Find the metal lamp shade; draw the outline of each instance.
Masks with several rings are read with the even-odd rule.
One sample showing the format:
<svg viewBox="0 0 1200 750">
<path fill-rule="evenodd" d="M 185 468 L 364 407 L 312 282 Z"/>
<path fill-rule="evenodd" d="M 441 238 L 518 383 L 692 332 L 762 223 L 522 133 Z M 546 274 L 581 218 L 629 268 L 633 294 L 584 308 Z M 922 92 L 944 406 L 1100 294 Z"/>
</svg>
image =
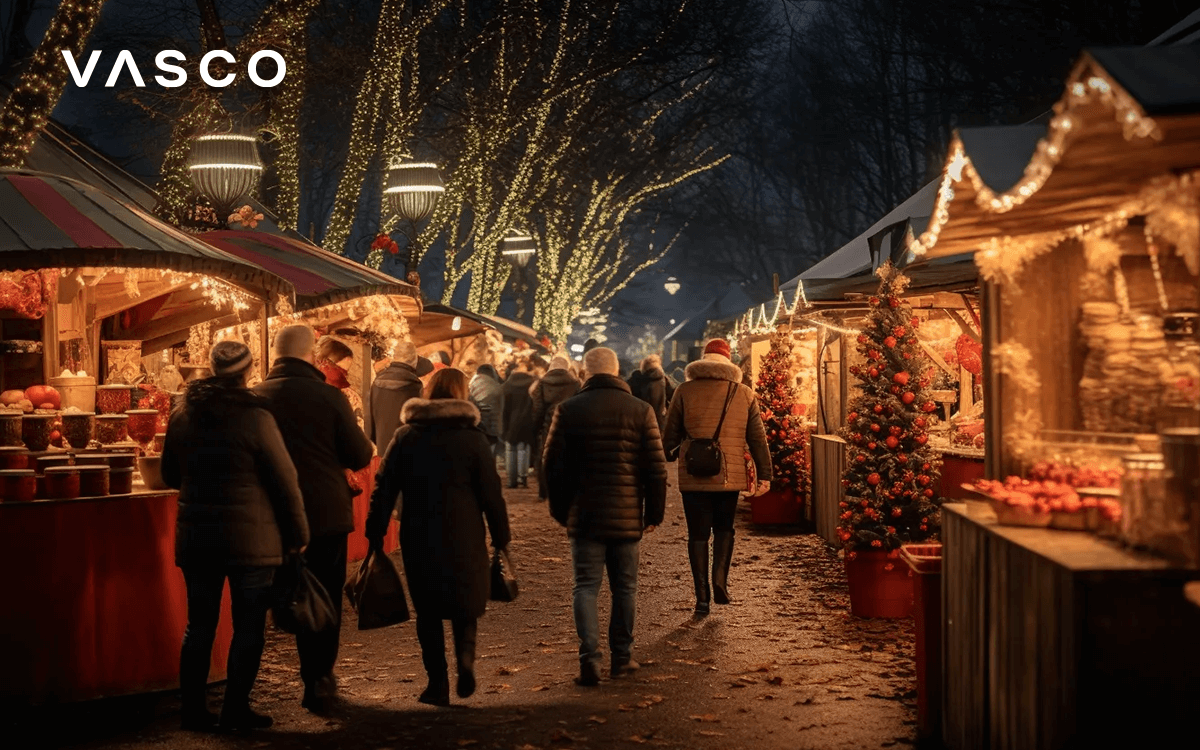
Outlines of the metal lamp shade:
<svg viewBox="0 0 1200 750">
<path fill-rule="evenodd" d="M 506 260 L 519 267 L 525 267 L 536 253 L 536 246 L 532 238 L 528 236 L 515 236 L 505 238 L 502 242 L 502 254 Z"/>
<path fill-rule="evenodd" d="M 673 296 L 678 292 L 682 285 L 677 281 L 675 277 L 670 277 L 664 285 L 665 290 L 671 295 Z"/>
<path fill-rule="evenodd" d="M 231 210 L 238 201 L 252 194 L 263 172 L 263 165 L 257 151 L 256 140 L 253 136 L 226 134 L 201 135 L 194 139 L 189 158 L 189 169 L 192 182 L 197 191 L 222 212 Z"/>
<path fill-rule="evenodd" d="M 433 213 L 444 190 L 444 186 L 437 165 L 429 163 L 396 164 L 389 168 L 385 195 L 392 210 L 401 218 L 415 224 L 426 219 Z"/>
</svg>

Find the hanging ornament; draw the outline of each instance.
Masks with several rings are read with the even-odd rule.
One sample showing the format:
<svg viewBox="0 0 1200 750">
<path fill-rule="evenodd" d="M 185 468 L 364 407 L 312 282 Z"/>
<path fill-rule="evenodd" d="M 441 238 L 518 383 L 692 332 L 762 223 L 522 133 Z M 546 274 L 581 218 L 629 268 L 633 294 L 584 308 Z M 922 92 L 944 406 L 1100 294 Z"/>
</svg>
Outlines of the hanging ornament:
<svg viewBox="0 0 1200 750">
<path fill-rule="evenodd" d="M 902 402 L 907 405 L 913 403 L 915 399 L 915 394 L 910 391 L 903 393 L 901 397 Z"/>
<path fill-rule="evenodd" d="M 897 437 L 893 435 L 887 437 L 885 442 L 888 448 L 893 450 L 897 448 L 899 444 L 899 441 Z"/>
<path fill-rule="evenodd" d="M 880 483 L 881 479 L 880 475 L 877 473 L 870 473 L 867 478 L 867 482 L 872 486 L 876 486 Z"/>
<path fill-rule="evenodd" d="M 910 378 L 910 374 L 906 371 L 898 371 L 893 377 L 893 382 L 903 386 L 908 383 Z"/>
</svg>

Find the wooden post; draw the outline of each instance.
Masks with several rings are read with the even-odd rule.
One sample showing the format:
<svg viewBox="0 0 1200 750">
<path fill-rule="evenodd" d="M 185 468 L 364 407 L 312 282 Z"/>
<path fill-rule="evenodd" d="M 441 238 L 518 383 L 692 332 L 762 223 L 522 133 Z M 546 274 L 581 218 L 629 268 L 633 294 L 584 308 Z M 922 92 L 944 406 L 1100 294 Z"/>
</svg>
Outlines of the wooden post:
<svg viewBox="0 0 1200 750">
<path fill-rule="evenodd" d="M 270 303 L 268 299 L 264 299 L 260 315 L 260 378 L 265 381 L 270 368 L 270 342 L 269 327 Z"/>
<path fill-rule="evenodd" d="M 1002 407 L 1000 400 L 1001 389 L 998 374 L 993 366 L 993 348 L 1000 343 L 1001 319 L 1001 303 L 999 286 L 991 282 L 984 282 L 981 297 L 981 316 L 982 320 L 985 436 L 985 477 L 998 480 L 1001 475 L 1001 458 L 1003 442 Z"/>
<path fill-rule="evenodd" d="M 48 302 L 42 323 L 43 363 L 43 383 L 49 384 L 50 380 L 58 374 L 58 303 L 56 297 Z"/>
<path fill-rule="evenodd" d="M 96 318 L 97 305 L 96 300 L 96 291 L 94 285 L 86 285 L 84 295 L 84 328 L 86 332 L 89 351 L 88 363 L 89 363 L 88 371 L 93 374 L 97 385 L 105 384 L 104 377 L 101 371 L 100 334 L 100 322 Z"/>
</svg>

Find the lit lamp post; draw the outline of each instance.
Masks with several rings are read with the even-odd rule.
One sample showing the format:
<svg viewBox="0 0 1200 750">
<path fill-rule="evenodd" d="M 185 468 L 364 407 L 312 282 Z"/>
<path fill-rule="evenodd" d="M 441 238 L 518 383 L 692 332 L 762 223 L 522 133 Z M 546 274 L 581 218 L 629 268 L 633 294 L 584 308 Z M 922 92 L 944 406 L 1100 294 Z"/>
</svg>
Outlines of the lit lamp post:
<svg viewBox="0 0 1200 750">
<path fill-rule="evenodd" d="M 680 290 L 681 286 L 680 282 L 672 275 L 664 284 L 664 288 L 669 294 L 673 296 Z"/>
<path fill-rule="evenodd" d="M 525 281 L 524 270 L 536 253 L 536 246 L 532 237 L 512 229 L 512 233 L 501 241 L 501 253 L 503 258 L 513 265 L 516 275 L 516 287 L 517 319 L 524 324 L 525 310 Z"/>
<path fill-rule="evenodd" d="M 408 240 L 408 258 L 406 266 L 406 279 L 410 284 L 419 285 L 417 270 L 419 252 L 417 224 L 431 216 L 445 190 L 437 165 L 432 163 L 396 163 L 389 167 L 386 187 L 384 192 L 390 208 L 407 224 L 407 231 L 402 229 Z"/>
<path fill-rule="evenodd" d="M 257 150 L 257 141 L 254 136 L 231 134 L 205 134 L 194 137 L 190 151 L 188 167 L 192 183 L 198 193 L 209 201 L 217 213 L 217 220 L 223 226 L 227 226 L 229 217 L 237 203 L 252 194 L 259 181 L 264 168 Z"/>
</svg>

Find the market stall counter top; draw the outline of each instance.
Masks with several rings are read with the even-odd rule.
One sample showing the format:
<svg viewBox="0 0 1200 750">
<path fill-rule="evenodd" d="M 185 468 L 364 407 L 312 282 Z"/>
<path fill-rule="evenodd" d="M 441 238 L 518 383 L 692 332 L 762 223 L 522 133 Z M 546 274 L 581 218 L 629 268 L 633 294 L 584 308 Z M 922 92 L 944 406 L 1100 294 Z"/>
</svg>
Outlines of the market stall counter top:
<svg viewBox="0 0 1200 750">
<path fill-rule="evenodd" d="M 1177 569 L 1158 557 L 1130 551 L 1085 532 L 998 525 L 993 511 L 975 502 L 943 505 L 944 666 L 945 670 L 944 738 L 947 748 L 1042 748 L 1143 746 L 1187 735 L 1200 689 L 1200 610 L 1187 602 L 1184 583 L 1200 578 L 1200 570 Z"/>
<path fill-rule="evenodd" d="M 138 491 L 131 494 L 89 498 L 0 503 L 0 595 L 0 697 L 15 705 L 76 701 L 178 688 L 179 648 L 186 625 L 186 593 L 182 573 L 174 564 L 174 537 L 178 505 L 175 491 Z M 232 631 L 226 592 L 209 679 L 223 679 Z"/>
</svg>

